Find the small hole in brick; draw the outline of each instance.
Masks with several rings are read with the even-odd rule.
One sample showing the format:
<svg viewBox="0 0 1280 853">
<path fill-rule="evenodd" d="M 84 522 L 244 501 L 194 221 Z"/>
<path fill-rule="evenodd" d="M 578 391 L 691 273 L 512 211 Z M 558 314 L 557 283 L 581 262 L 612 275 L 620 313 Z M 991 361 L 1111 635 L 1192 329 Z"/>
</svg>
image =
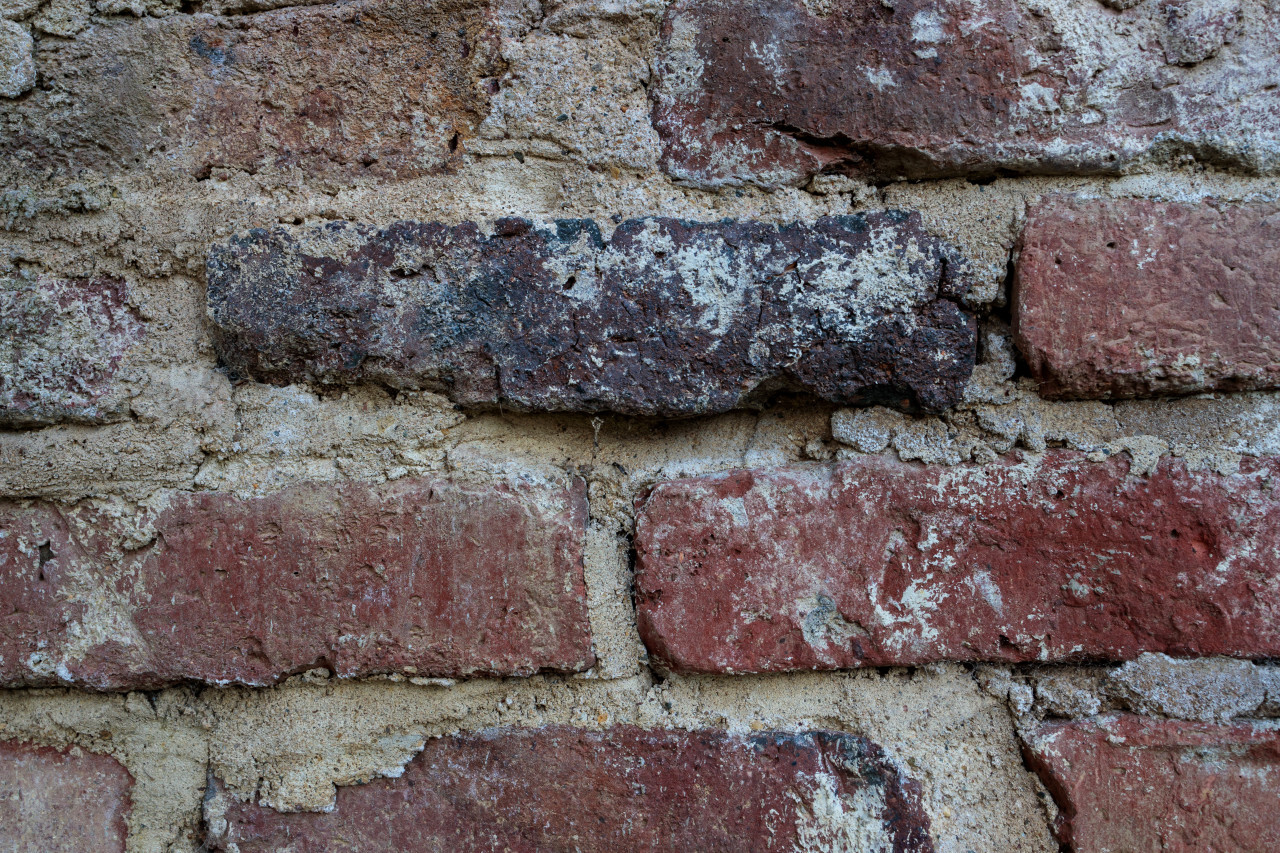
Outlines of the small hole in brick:
<svg viewBox="0 0 1280 853">
<path fill-rule="evenodd" d="M 566 280 L 563 286 L 564 291 L 571 290 L 576 284 L 576 276 L 570 275 Z"/>
<path fill-rule="evenodd" d="M 1177 529 L 1170 531 L 1170 536 L 1175 539 L 1180 538 L 1180 533 Z"/>
<path fill-rule="evenodd" d="M 1117 245 L 1115 241 L 1110 241 L 1105 245 L 1110 249 L 1114 249 Z"/>
<path fill-rule="evenodd" d="M 1055 257 L 1054 263 L 1059 266 L 1063 263 L 1060 257 Z"/>
<path fill-rule="evenodd" d="M 49 540 L 38 544 L 39 581 L 45 581 L 46 577 L 44 571 L 44 567 L 47 563 L 56 558 L 56 553 L 52 550 Z"/>
</svg>

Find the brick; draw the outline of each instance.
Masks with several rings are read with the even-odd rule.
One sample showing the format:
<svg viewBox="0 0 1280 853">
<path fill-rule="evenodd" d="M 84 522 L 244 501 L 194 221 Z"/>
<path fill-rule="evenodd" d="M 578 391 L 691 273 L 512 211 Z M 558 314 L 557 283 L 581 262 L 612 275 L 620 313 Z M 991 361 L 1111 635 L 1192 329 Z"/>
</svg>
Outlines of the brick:
<svg viewBox="0 0 1280 853">
<path fill-rule="evenodd" d="M 476 226 L 402 222 L 380 230 L 341 222 L 299 231 L 255 231 L 212 250 L 208 261 L 209 305 L 223 362 L 241 375 L 278 384 L 307 381 L 335 385 L 370 380 L 395 387 L 440 391 L 464 407 L 683 416 L 722 412 L 784 389 L 803 390 L 837 403 L 880 402 L 935 411 L 960 400 L 976 354 L 975 321 L 958 303 L 968 286 L 967 265 L 950 246 L 927 235 L 915 213 L 884 212 L 782 226 L 751 222 L 692 223 L 663 217 L 624 221 L 606 242 L 591 220 L 561 220 L 547 230 L 522 219 L 502 219 L 490 237 Z"/>
<path fill-rule="evenodd" d="M 1280 162 L 1280 104 L 1270 78 L 1280 30 L 1264 24 L 1239 33 L 1228 50 L 1218 50 L 1237 31 L 1229 10 L 1208 16 L 1166 13 L 1167 4 L 1150 3 L 1120 18 L 1097 3 L 1050 8 L 1008 0 L 979 3 L 863 0 L 681 0 L 669 7 L 663 22 L 652 95 L 654 124 L 663 144 L 663 166 L 671 176 L 693 185 L 800 185 L 817 173 L 842 173 L 878 180 L 1023 174 L 1108 173 L 1145 158 L 1187 154 L 1244 170 L 1274 170 Z"/>
<path fill-rule="evenodd" d="M 206 815 L 212 849 L 246 852 L 288 849 L 297 853 L 326 850 L 337 837 L 352 849 L 394 849 L 410 853 L 440 850 L 627 850 L 860 849 L 925 853 L 934 849 L 916 783 L 903 777 L 878 746 L 858 736 L 828 732 L 798 733 L 765 732 L 747 737 L 716 731 L 648 731 L 626 726 L 591 732 L 558 726 L 538 729 L 499 729 L 431 740 L 400 777 L 339 789 L 336 808 L 330 813 L 286 814 L 219 796 L 226 811 Z"/>
<path fill-rule="evenodd" d="M 1014 296 L 1016 340 L 1044 396 L 1060 398 L 1116 398 L 1201 392 L 1280 388 L 1280 207 L 1274 204 L 1170 203 L 1141 200 L 1090 200 L 1057 196 L 1032 209 L 1021 239 Z"/>
<path fill-rule="evenodd" d="M 1280 726 L 1273 722 L 1210 724 L 1154 719 L 1122 714 L 1069 722 L 1046 722 L 1030 734 L 1025 749 L 1029 765 L 1039 774 L 1060 808 L 1054 827 L 1065 848 L 1082 853 L 1109 851 L 1142 851 L 1248 853 L 1280 849 L 1280 824 L 1276 821 L 1275 806 L 1280 793 Z"/>
<path fill-rule="evenodd" d="M 42 85 L 29 97 L 5 111 L 14 129 L 0 145 L 11 167 L 27 173 L 53 168 L 90 169 L 108 173 L 131 169 L 143 163 L 205 177 L 215 166 L 251 172 L 297 166 L 312 176 L 402 178 L 422 175 L 457 162 L 467 139 L 487 114 L 490 84 L 501 68 L 488 3 L 479 0 L 427 5 L 406 0 L 358 0 L 227 17 L 177 14 L 161 18 L 100 20 L 73 41 L 41 40 L 36 59 Z"/>
<path fill-rule="evenodd" d="M 143 338 L 144 325 L 129 303 L 125 281 L 109 277 L 66 279 L 43 275 L 30 280 L 8 278 L 0 279 L 0 385 L 0 426 L 27 426 L 59 422 L 102 423 L 125 419 L 128 413 L 127 396 L 114 381 L 128 351 Z"/>
<path fill-rule="evenodd" d="M 14 853 L 110 853 L 124 850 L 128 829 L 127 821 L 131 808 L 130 792 L 133 782 L 131 774 L 113 758 L 72 747 L 68 749 L 41 747 L 10 740 L 0 742 L 0 849 Z"/>
<path fill-rule="evenodd" d="M 37 502 L 0 503 L 0 599 L 11 604 L 0 618 L 0 682 L 11 685 L 70 683 L 105 690 L 152 688 L 184 681 L 261 685 L 321 665 L 346 678 L 394 671 L 425 676 L 523 675 L 542 670 L 577 672 L 593 665 L 584 589 L 585 486 L 580 479 L 558 484 L 508 483 L 475 486 L 449 480 L 410 479 L 381 485 L 305 483 L 268 496 L 244 499 L 221 493 L 171 493 L 153 516 L 132 527 L 88 503 L 67 507 Z"/>
<path fill-rule="evenodd" d="M 678 672 L 751 672 L 917 664 L 941 660 L 1009 662 L 1127 660 L 1146 650 L 1181 655 L 1275 656 L 1280 650 L 1280 575 L 1275 571 L 1280 550 L 1280 459 L 1245 460 L 1235 476 L 1188 470 L 1181 460 L 1164 459 L 1147 479 L 1126 475 L 1129 463 L 1120 456 L 1097 464 L 1072 451 L 1050 451 L 1042 456 L 951 468 L 927 467 L 878 456 L 835 465 L 732 472 L 659 484 L 638 504 L 636 597 L 640 632 L 652 654 Z"/>
</svg>

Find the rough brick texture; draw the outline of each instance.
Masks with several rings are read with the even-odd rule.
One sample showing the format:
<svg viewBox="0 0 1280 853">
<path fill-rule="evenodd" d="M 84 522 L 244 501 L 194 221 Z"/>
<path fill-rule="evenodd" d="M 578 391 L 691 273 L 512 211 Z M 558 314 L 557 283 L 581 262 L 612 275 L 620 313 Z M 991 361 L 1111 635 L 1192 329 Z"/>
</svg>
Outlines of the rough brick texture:
<svg viewBox="0 0 1280 853">
<path fill-rule="evenodd" d="M 1235 724 L 1208 724 L 1116 715 L 1077 721 L 1045 723 L 1031 734 L 1026 752 L 1030 764 L 1040 775 L 1061 809 L 1055 830 L 1068 849 L 1075 851 L 1142 851 L 1250 853 L 1280 849 L 1280 823 L 1276 818 L 1276 805 L 1280 792 L 1280 726 L 1273 722 L 1243 722 Z"/>
<path fill-rule="evenodd" d="M 1245 168 L 1271 169 L 1279 162 L 1280 108 L 1270 71 L 1280 32 L 1261 21 L 1243 29 L 1238 2 L 1219 19 L 1164 13 L 1154 1 L 1119 17 L 1095 2 L 1034 10 L 1013 0 L 976 3 L 926 0 L 749 0 L 681 0 L 666 12 L 652 117 L 664 146 L 663 165 L 674 177 L 705 186 L 749 182 L 770 186 L 802 183 L 814 173 L 837 171 L 879 178 L 1026 173 L 1098 173 L 1117 169 L 1144 155 L 1187 151 Z M 1232 46 L 1214 56 L 1228 39 Z"/>
<path fill-rule="evenodd" d="M 925 853 L 934 849 L 916 785 L 902 777 L 878 746 L 860 737 L 819 731 L 802 734 L 767 732 L 745 738 L 714 730 L 674 732 L 618 727 L 598 732 L 551 726 L 543 729 L 490 729 L 478 734 L 433 739 L 399 778 L 340 790 L 336 808 L 329 814 L 284 815 L 258 806 L 232 801 L 209 820 L 214 849 L 247 852 L 289 849 L 298 853 L 327 850 L 338 837 L 351 849 L 417 851 L 456 850 L 572 850 L 576 851 L 653 850 L 729 851 L 755 848 L 823 850 L 841 849 Z"/>
<path fill-rule="evenodd" d="M 785 468 L 727 473 L 660 484 L 638 506 L 636 590 L 640 631 L 651 651 L 670 667 L 685 672 L 744 672 L 915 664 L 945 659 L 1000 661 L 1122 660 L 1144 651 L 1265 657 L 1280 654 L 1280 575 L 1280 501 L 1274 491 L 1280 460 L 1245 461 L 1236 476 L 1190 471 L 1179 461 L 1165 460 L 1149 478 L 1125 477 L 1129 465 L 1121 457 L 1094 464 L 1077 452 L 1051 451 L 1042 458 L 948 469 L 915 465 L 881 457 L 824 468 Z"/>
<path fill-rule="evenodd" d="M 127 401 L 112 382 L 126 353 L 141 337 L 145 328 L 128 302 L 125 281 L 111 278 L 71 279 L 39 276 L 32 279 L 0 278 L 0 426 L 24 426 L 63 421 L 99 423 L 122 419 L 127 413 Z"/>
<path fill-rule="evenodd" d="M 1087 200 L 1055 197 L 1032 210 L 1023 233 L 1016 270 L 1015 315 L 1017 342 L 1044 396 L 1086 398 L 1128 397 L 1213 390 L 1238 391 L 1280 387 L 1280 207 L 1274 204 L 1166 203 L 1143 200 Z"/>
<path fill-rule="evenodd" d="M 284 9 L 237 17 L 182 15 L 133 21 L 123 16 L 97 24 L 74 40 L 42 39 L 35 59 L 43 84 L 12 111 L 14 129 L 0 144 L 0 152 L 10 166 L 30 174 L 50 168 L 91 169 L 108 173 L 146 165 L 206 176 L 217 167 L 256 172 L 267 168 L 299 166 L 311 174 L 388 177 L 412 177 L 450 163 L 488 109 L 488 78 L 500 71 L 487 3 L 462 0 L 430 5 L 404 0 L 360 0 L 356 2 Z"/>
<path fill-rule="evenodd" d="M 440 389 L 461 405 L 560 411 L 608 410 L 637 415 L 690 415 L 724 411 L 766 391 L 796 387 L 840 403 L 877 400 L 933 410 L 959 401 L 975 357 L 975 323 L 956 301 L 967 286 L 963 262 L 950 247 L 924 233 L 918 215 L 880 213 L 780 227 L 751 222 L 698 224 L 663 218 L 626 221 L 606 243 L 591 220 L 561 220 L 552 232 L 520 219 L 502 220 L 495 235 L 485 237 L 476 226 L 399 223 L 381 231 L 338 222 L 295 238 L 282 231 L 253 233 L 213 252 L 209 261 L 209 309 L 221 332 L 221 354 L 230 367 L 260 380 L 338 383 L 372 379 L 399 387 Z"/>
<path fill-rule="evenodd" d="M 344 677 L 397 671 L 417 675 L 527 674 L 540 670 L 583 670 L 593 663 L 585 603 L 582 555 L 586 511 L 584 483 L 471 486 L 446 480 L 405 480 L 380 486 L 303 484 L 269 496 L 245 500 L 221 493 L 173 493 L 142 535 L 92 506 L 18 502 L 0 504 L 0 598 L 11 604 L 0 618 L 0 678 L 6 684 L 74 683 L 100 689 L 154 687 L 189 680 L 218 683 L 269 684 L 285 675 L 324 665 Z"/>
<path fill-rule="evenodd" d="M 119 762 L 108 756 L 86 752 L 76 747 L 62 750 L 11 741 L 0 741 L 0 848 L 9 853 L 114 853 L 125 850 L 133 777 Z"/>
</svg>

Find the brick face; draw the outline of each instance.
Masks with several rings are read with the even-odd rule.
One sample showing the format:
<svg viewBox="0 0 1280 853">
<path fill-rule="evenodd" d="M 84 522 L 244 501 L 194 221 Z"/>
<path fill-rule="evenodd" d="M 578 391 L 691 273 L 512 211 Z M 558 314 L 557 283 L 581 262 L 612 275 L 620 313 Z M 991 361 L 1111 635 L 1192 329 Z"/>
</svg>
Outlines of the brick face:
<svg viewBox="0 0 1280 853">
<path fill-rule="evenodd" d="M 397 671 L 434 677 L 587 670 L 594 662 L 586 613 L 582 555 L 586 521 L 585 488 L 580 480 L 557 485 L 509 484 L 473 486 L 446 480 L 404 480 L 382 486 L 303 484 L 266 497 L 244 500 L 218 493 L 173 493 L 154 519 L 147 542 L 130 541 L 122 524 L 87 504 L 66 508 L 44 503 L 0 503 L 1 598 L 14 604 L 0 619 L 0 680 L 9 685 L 68 682 L 104 690 L 151 688 L 189 680 L 217 683 L 267 684 L 310 667 L 325 666 L 345 677 Z"/>
<path fill-rule="evenodd" d="M 1170 203 L 1141 200 L 1087 200 L 1069 197 L 1049 199 L 1031 211 L 1020 242 L 1014 301 L 1017 342 L 1044 396 L 1082 398 L 1132 397 L 1217 390 L 1256 390 L 1280 387 L 1280 207 L 1274 204 Z"/>
<path fill-rule="evenodd" d="M 788 468 L 733 472 L 660 484 L 638 505 L 636 593 L 640 631 L 652 654 L 682 672 L 749 672 L 917 664 L 938 660 L 1007 661 L 1124 660 L 1144 651 L 1265 657 L 1280 653 L 1276 616 L 1280 603 L 1280 504 L 1274 490 L 1280 462 L 1245 460 L 1237 476 L 1188 471 L 1180 461 L 1165 460 L 1149 478 L 1129 477 L 1123 458 L 1092 464 L 1080 453 L 1050 450 L 1044 457 L 946 469 L 923 467 L 877 456 L 824 468 Z"/>
<path fill-rule="evenodd" d="M 123 419 L 127 413 L 127 401 L 114 382 L 127 351 L 143 337 L 145 326 L 129 304 L 126 282 L 108 277 L 71 279 L 42 275 L 31 279 L 11 278 L 0 279 L 0 426 L 28 426 L 65 421 L 100 423 Z"/>
<path fill-rule="evenodd" d="M 43 40 L 36 59 L 44 84 L 13 110 L 15 130 L 0 145 L 9 165 L 26 171 L 56 168 L 120 171 L 143 165 L 174 168 L 202 178 L 215 166 L 251 172 L 297 166 L 314 175 L 402 178 L 424 174 L 454 162 L 488 109 L 486 78 L 501 72 L 488 7 L 483 1 L 428 6 L 403 0 L 360 0 L 350 3 L 291 8 L 235 17 L 183 15 L 135 20 L 120 17 L 97 24 L 75 41 Z"/>
<path fill-rule="evenodd" d="M 352 849 L 416 851 L 455 850 L 674 850 L 731 851 L 771 842 L 771 849 L 840 849 L 841 841 L 861 850 L 930 853 L 934 848 L 916 784 L 902 776 L 878 746 L 860 737 L 823 731 L 801 734 L 767 732 L 745 737 L 714 730 L 671 732 L 619 727 L 597 732 L 549 726 L 541 729 L 499 729 L 431 740 L 400 777 L 339 790 L 336 808 L 328 814 L 284 814 L 223 796 L 216 812 L 206 811 L 212 849 L 250 853 L 288 848 L 295 853 L 326 850 L 337 837 Z"/>
<path fill-rule="evenodd" d="M 959 401 L 975 360 L 976 340 L 974 318 L 957 303 L 968 286 L 967 265 L 950 246 L 926 234 L 917 214 L 885 212 L 777 226 L 754 222 L 693 223 L 661 217 L 622 222 L 607 243 L 591 220 L 562 220 L 545 230 L 518 219 L 501 220 L 494 235 L 484 236 L 475 224 L 398 223 L 381 231 L 339 222 L 297 233 L 257 231 L 213 250 L 208 263 L 210 313 L 218 327 L 223 361 L 242 374 L 273 382 L 317 381 L 334 385 L 372 379 L 397 387 L 430 387 L 469 407 L 548 411 L 614 411 L 632 415 L 682 416 L 722 412 L 777 388 L 800 388 L 837 403 L 877 401 L 933 411 Z"/>
<path fill-rule="evenodd" d="M 663 167 L 674 177 L 698 185 L 753 183 L 769 186 L 800 184 L 815 174 L 835 171 L 882 179 L 1018 173 L 1096 173 L 1113 171 L 1148 154 L 1190 149 L 1207 158 L 1263 170 L 1275 167 L 1280 111 L 1266 68 L 1278 45 L 1275 27 L 1235 38 L 1231 57 L 1210 58 L 1233 29 L 1175 14 L 1166 18 L 1153 2 L 1120 19 L 1097 3 L 1058 11 L 1007 0 L 973 4 L 927 0 L 833 0 L 821 3 L 796 0 L 683 0 L 670 6 L 663 22 L 652 118 L 663 143 Z M 1189 58 L 1201 63 L 1193 73 L 1180 67 Z M 1236 100 L 1229 105 L 1220 95 L 1228 89 Z M 1122 55 L 1111 57 L 1118 43 L 1126 46 Z"/>
<path fill-rule="evenodd" d="M 1114 715 L 1069 722 L 1047 722 L 1031 733 L 1027 748 L 1028 763 L 1039 773 L 1061 809 L 1054 829 L 1068 849 L 1085 853 L 1096 851 L 1146 851 L 1247 853 L 1280 849 L 1280 824 L 1276 819 L 1276 803 L 1280 793 L 1280 728 L 1273 722 L 1210 724 Z"/>
<path fill-rule="evenodd" d="M 0 742 L 0 849 L 14 853 L 112 853 L 124 851 L 133 777 L 114 758 L 84 751 L 76 747 L 61 750 L 8 740 Z"/>
</svg>

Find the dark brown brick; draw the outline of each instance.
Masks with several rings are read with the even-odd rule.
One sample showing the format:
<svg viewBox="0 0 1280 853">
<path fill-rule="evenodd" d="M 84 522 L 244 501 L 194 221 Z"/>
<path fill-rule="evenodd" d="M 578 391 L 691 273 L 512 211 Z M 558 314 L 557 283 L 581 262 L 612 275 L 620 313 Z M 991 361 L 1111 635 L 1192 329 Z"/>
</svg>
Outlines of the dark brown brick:
<svg viewBox="0 0 1280 853">
<path fill-rule="evenodd" d="M 1170 203 L 1141 200 L 1089 200 L 1068 197 L 1050 199 L 1032 210 L 1023 234 L 1016 267 L 1015 328 L 1017 342 L 1045 397 L 1111 398 L 1221 391 L 1259 390 L 1280 387 L 1280 207 L 1274 204 Z"/>
<path fill-rule="evenodd" d="M 664 17 L 653 95 L 653 123 L 663 142 L 663 168 L 680 180 L 701 185 L 752 183 L 768 186 L 803 184 L 814 173 L 837 172 L 879 179 L 1035 173 L 1101 173 L 1113 171 L 1146 156 L 1187 154 L 1246 170 L 1273 171 L 1280 162 L 1280 105 L 1269 70 L 1280 43 L 1280 27 L 1255 26 L 1218 52 L 1231 29 L 1227 17 L 1217 24 L 1165 13 L 1167 4 L 1148 3 L 1120 17 L 1096 3 L 1034 8 L 1016 0 L 940 3 L 929 0 L 829 0 L 679 0 Z"/>
<path fill-rule="evenodd" d="M 918 664 L 941 660 L 1022 662 L 1131 659 L 1143 651 L 1262 658 L 1280 655 L 1280 495 L 1280 459 L 1245 460 L 1236 476 L 1188 470 L 1182 461 L 1165 459 L 1148 479 L 1131 476 L 1122 456 L 1097 464 L 1072 451 L 1051 451 L 1042 456 L 981 466 L 929 467 L 878 457 L 824 467 L 738 471 L 659 484 L 638 506 L 636 594 L 640 632 L 652 654 L 681 672 L 750 672 Z"/>
<path fill-rule="evenodd" d="M 128 350 L 141 339 L 145 326 L 128 303 L 125 281 L 112 278 L 70 279 L 41 276 L 32 279 L 6 278 L 0 281 L 0 426 L 26 426 L 65 421 L 100 423 L 124 419 L 128 411 L 126 395 L 113 382 Z"/>
<path fill-rule="evenodd" d="M 585 485 L 579 480 L 559 485 L 527 484 L 471 485 L 445 480 L 410 480 L 384 484 L 302 484 L 268 496 L 246 500 L 220 493 L 172 493 L 153 518 L 143 519 L 149 540 L 90 504 L 62 507 L 40 502 L 0 502 L 0 599 L 9 603 L 0 617 L 0 682 L 8 685 L 70 683 L 105 690 L 158 687 L 186 680 L 261 685 L 319 665 L 349 677 L 394 672 L 431 676 L 522 675 L 542 670 L 577 671 L 593 666 L 582 565 L 586 518 Z"/>
<path fill-rule="evenodd" d="M 1153 719 L 1121 714 L 1069 722 L 1046 722 L 1031 733 L 1026 750 L 1029 763 L 1040 775 L 1060 808 L 1055 830 L 1067 849 L 1081 853 L 1100 851 L 1167 851 L 1171 853 L 1258 853 L 1280 849 L 1280 823 L 1276 819 L 1276 804 L 1280 795 L 1280 725 L 1273 721 L 1212 724 Z"/>
<path fill-rule="evenodd" d="M 663 218 L 624 221 L 606 243 L 590 220 L 561 220 L 549 231 L 517 219 L 503 220 L 491 237 L 470 223 L 455 227 L 402 222 L 380 230 L 340 222 L 298 233 L 257 231 L 213 250 L 208 261 L 209 303 L 224 363 L 242 375 L 273 383 L 375 381 L 397 387 L 439 390 L 464 406 L 540 411 L 614 411 L 632 415 L 677 416 L 722 412 L 782 389 L 803 390 L 838 404 L 883 401 L 907 408 L 939 409 L 959 401 L 975 358 L 975 322 L 958 302 L 968 283 L 964 260 L 924 231 L 917 214 L 887 212 L 779 226 L 750 222 L 693 223 Z"/>
<path fill-rule="evenodd" d="M 13 853 L 113 853 L 125 850 L 131 804 L 130 793 L 134 779 L 122 765 L 109 756 L 86 752 L 77 747 L 62 750 L 11 741 L 0 741 L 0 849 Z"/>
<path fill-rule="evenodd" d="M 714 730 L 677 732 L 618 727 L 597 732 L 550 726 L 542 729 L 499 729 L 431 740 L 399 778 L 339 789 L 336 808 L 328 814 L 281 814 L 264 807 L 217 796 L 205 813 L 213 849 L 246 852 L 288 849 L 296 853 L 329 850 L 339 837 L 349 849 L 416 851 L 561 850 L 590 851 L 643 850 L 735 851 L 753 849 L 848 849 L 927 853 L 934 849 L 916 783 L 906 779 L 878 746 L 858 736 L 826 732 L 800 733 L 767 732 L 745 737 Z"/>
<path fill-rule="evenodd" d="M 161 18 L 103 20 L 73 40 L 42 39 L 36 59 L 42 83 L 31 96 L 6 109 L 12 129 L 0 143 L 4 163 L 28 177 L 48 168 L 89 169 L 109 173 L 145 165 L 205 176 L 214 166 L 255 172 L 299 165 L 310 175 L 410 178 L 444 166 L 460 156 L 471 133 L 488 112 L 487 79 L 501 72 L 496 36 L 485 0 L 450 0 L 432 5 L 403 0 L 359 0 L 229 17 L 179 14 Z"/>
</svg>

